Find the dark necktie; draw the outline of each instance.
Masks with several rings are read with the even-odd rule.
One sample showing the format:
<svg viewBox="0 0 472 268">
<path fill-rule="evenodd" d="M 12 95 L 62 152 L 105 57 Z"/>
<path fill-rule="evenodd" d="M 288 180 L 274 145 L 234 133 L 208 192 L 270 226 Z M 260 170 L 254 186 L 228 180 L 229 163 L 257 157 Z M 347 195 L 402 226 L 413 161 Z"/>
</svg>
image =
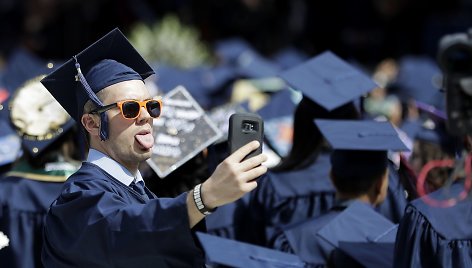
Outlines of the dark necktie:
<svg viewBox="0 0 472 268">
<path fill-rule="evenodd" d="M 146 193 L 144 187 L 145 187 L 144 182 L 142 180 L 135 183 L 134 180 L 130 185 L 130 187 L 137 192 L 146 200 L 150 199 L 149 198 Z"/>
</svg>

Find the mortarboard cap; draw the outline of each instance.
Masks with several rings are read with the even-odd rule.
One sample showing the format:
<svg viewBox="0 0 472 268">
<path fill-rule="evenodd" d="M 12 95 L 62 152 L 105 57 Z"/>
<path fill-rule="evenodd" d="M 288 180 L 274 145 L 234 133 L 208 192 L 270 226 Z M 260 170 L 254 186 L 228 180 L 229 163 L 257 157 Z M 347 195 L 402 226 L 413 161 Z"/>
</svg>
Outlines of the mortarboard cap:
<svg viewBox="0 0 472 268">
<path fill-rule="evenodd" d="M 444 151 L 453 154 L 458 151 L 461 147 L 462 141 L 456 136 L 451 135 L 448 131 L 444 120 L 434 120 L 430 118 L 420 118 L 413 121 L 408 121 L 403 124 L 401 128 L 411 139 L 423 141 L 439 145 Z"/>
<path fill-rule="evenodd" d="M 334 120 L 316 119 L 315 122 L 319 129 L 330 144 L 335 150 L 350 150 L 373 151 L 385 151 L 392 150 L 397 151 L 408 150 L 407 147 L 400 138 L 398 133 L 390 122 L 382 121 L 384 122 L 368 120 Z"/>
<path fill-rule="evenodd" d="M 155 121 L 153 125 L 154 141 L 154 149 L 151 158 L 146 161 L 161 179 L 172 173 L 210 145 L 222 137 L 222 133 L 188 91 L 183 86 L 179 86 L 174 89 L 163 96 L 163 102 L 166 103 L 166 113 L 162 114 L 159 120 Z"/>
<path fill-rule="evenodd" d="M 239 38 L 230 38 L 222 40 L 216 42 L 214 50 L 216 54 L 220 60 L 222 64 L 233 64 L 237 59 L 240 55 L 246 51 L 252 51 L 254 50 L 248 42 L 243 39 Z"/>
<path fill-rule="evenodd" d="M 308 60 L 308 56 L 301 51 L 297 49 L 292 47 L 289 47 L 282 50 L 275 55 L 274 54 L 273 60 L 284 70 L 298 65 L 301 64 L 307 60 Z"/>
<path fill-rule="evenodd" d="M 205 252 L 209 263 L 223 265 L 233 267 L 243 267 L 248 268 L 259 267 L 263 268 L 272 267 L 305 267 L 303 262 L 295 255 L 286 253 L 279 251 L 233 240 L 223 238 L 199 232 L 197 232 L 197 236 L 200 241 Z"/>
<path fill-rule="evenodd" d="M 397 225 L 396 225 L 382 215 L 377 212 L 368 204 L 356 200 L 332 220 L 317 232 L 317 235 L 324 239 L 334 247 L 339 248 L 340 242 L 369 242 L 373 243 L 382 241 L 383 242 L 394 242 L 395 236 L 390 235 L 391 231 L 397 229 Z M 386 235 L 394 241 L 388 241 L 387 239 L 383 239 Z"/>
<path fill-rule="evenodd" d="M 382 267 L 384 268 L 393 267 L 394 250 L 395 242 L 385 243 L 359 242 L 339 242 L 339 250 L 343 253 L 347 255 L 357 263 L 366 268 L 375 268 Z M 349 264 L 345 263 L 342 267 L 355 267 L 352 263 Z M 335 252 L 333 255 L 335 259 L 339 255 Z M 335 264 L 337 260 L 334 260 Z"/>
<path fill-rule="evenodd" d="M 366 75 L 341 59 L 330 51 L 327 51 L 297 66 L 282 72 L 278 75 L 289 84 L 293 88 L 300 91 L 308 98 L 322 106 L 329 111 L 358 98 L 377 87 L 376 83 Z"/>
<path fill-rule="evenodd" d="M 365 120 L 325 120 L 317 119 L 315 122 L 321 132 L 334 150 L 331 154 L 332 175 L 338 179 L 338 187 L 347 187 L 353 189 L 350 183 L 355 183 L 360 186 L 360 181 L 368 182 L 368 179 L 377 177 L 384 173 L 388 164 L 388 158 L 387 151 L 392 150 L 409 150 L 400 138 L 398 133 L 393 127 L 390 122 L 369 121 Z"/>
<path fill-rule="evenodd" d="M 277 64 L 266 58 L 254 51 L 247 50 L 242 53 L 237 59 L 236 64 L 236 70 L 239 76 L 246 78 L 261 78 L 274 77 L 280 72 L 280 68 Z"/>
<path fill-rule="evenodd" d="M 163 64 L 159 64 L 156 68 L 158 74 L 158 78 L 156 83 L 160 89 L 166 93 L 180 85 L 184 86 L 188 90 L 201 106 L 207 109 L 213 105 L 212 101 L 214 101 L 217 94 L 221 93 L 227 84 L 229 84 L 236 76 L 234 69 L 228 66 L 217 66 L 213 67 L 207 66 L 201 66 L 190 69 L 183 69 Z"/>
<path fill-rule="evenodd" d="M 13 94 L 15 90 L 28 80 L 42 74 L 49 73 L 55 64 L 51 62 L 47 63 L 29 51 L 23 48 L 18 48 L 13 51 L 11 55 L 7 60 L 7 62 L 1 78 L 2 85 L 12 94 Z"/>
<path fill-rule="evenodd" d="M 108 86 L 121 82 L 129 80 L 142 80 L 155 73 L 152 69 L 130 43 L 118 28 L 116 28 L 69 60 L 41 81 L 44 85 L 71 116 L 79 123 L 83 110 L 83 106 L 88 100 L 92 100 L 99 107 L 103 105 L 96 95 L 99 91 Z M 108 138 L 107 118 L 103 112 L 101 118 L 102 122 L 100 132 L 101 139 L 104 140 Z"/>
<path fill-rule="evenodd" d="M 28 80 L 23 86 L 16 90 L 9 104 L 10 116 L 11 122 L 17 131 L 22 140 L 22 144 L 25 152 L 34 157 L 42 153 L 48 146 L 68 132 L 75 124 L 75 122 L 39 81 L 46 75 L 42 75 L 35 78 Z"/>
<path fill-rule="evenodd" d="M 399 60 L 399 70 L 396 80 L 393 85 L 393 93 L 397 94 L 403 101 L 411 99 L 433 106 L 440 110 L 445 110 L 445 94 L 440 91 L 442 84 L 442 79 L 441 70 L 434 60 L 428 57 L 420 56 L 405 56 Z"/>
</svg>

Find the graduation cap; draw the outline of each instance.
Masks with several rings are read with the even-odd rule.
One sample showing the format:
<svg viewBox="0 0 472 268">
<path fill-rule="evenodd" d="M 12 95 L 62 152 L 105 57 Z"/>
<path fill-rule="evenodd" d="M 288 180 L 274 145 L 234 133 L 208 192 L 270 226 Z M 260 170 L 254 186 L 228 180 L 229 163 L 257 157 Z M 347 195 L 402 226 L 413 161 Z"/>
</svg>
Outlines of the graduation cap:
<svg viewBox="0 0 472 268">
<path fill-rule="evenodd" d="M 445 94 L 440 91 L 442 84 L 442 79 L 441 70 L 434 60 L 428 57 L 420 56 L 406 56 L 401 58 L 398 64 L 399 66 L 399 71 L 396 80 L 393 85 L 392 90 L 397 95 L 404 101 L 411 99 L 433 106 L 441 110 L 445 110 Z"/>
<path fill-rule="evenodd" d="M 288 47 L 284 49 L 275 54 L 272 58 L 274 62 L 278 64 L 283 70 L 296 66 L 303 63 L 304 62 L 308 59 L 308 56 L 301 51 L 295 48 L 291 47 Z"/>
<path fill-rule="evenodd" d="M 256 52 L 251 50 L 247 50 L 242 53 L 237 59 L 236 64 L 236 69 L 238 74 L 243 77 L 250 78 L 262 78 L 273 77 L 277 75 L 280 71 L 280 67 L 275 63 Z"/>
<path fill-rule="evenodd" d="M 408 148 L 399 137 L 398 133 L 390 122 L 384 121 L 362 120 L 337 120 L 315 119 L 315 123 L 326 139 L 335 150 L 350 150 L 373 151 L 386 151 L 390 150 L 399 151 L 408 150 Z"/>
<path fill-rule="evenodd" d="M 39 81 L 46 75 L 41 75 L 26 82 L 23 86 L 16 90 L 15 94 L 13 95 L 9 104 L 10 118 L 12 124 L 21 138 L 24 151 L 31 155 L 32 157 L 36 157 L 54 142 L 68 132 L 75 124 L 75 122 Z"/>
<path fill-rule="evenodd" d="M 207 256 L 208 263 L 223 265 L 233 267 L 243 267 L 251 268 L 258 267 L 262 268 L 273 267 L 305 267 L 303 262 L 295 255 L 286 253 L 279 251 L 250 244 L 223 238 L 199 232 L 197 232 L 197 236 Z"/>
<path fill-rule="evenodd" d="M 413 121 L 407 121 L 402 124 L 401 129 L 407 134 L 410 139 L 415 140 L 423 141 L 439 145 L 443 151 L 450 153 L 454 153 L 458 151 L 461 147 L 462 140 L 460 141 L 457 136 L 454 136 L 449 133 L 446 126 L 446 122 L 443 120 L 435 120 L 431 118 L 419 118 Z"/>
<path fill-rule="evenodd" d="M 70 115 L 74 119 L 79 123 L 83 110 L 83 106 L 89 99 L 98 107 L 104 106 L 96 94 L 104 88 L 117 83 L 130 80 L 142 80 L 155 73 L 152 69 L 130 43 L 118 28 L 116 28 L 69 60 L 53 72 L 41 80 L 43 84 Z M 106 114 L 101 113 L 100 138 L 105 141 L 108 137 L 108 122 Z"/>
<path fill-rule="evenodd" d="M 220 93 L 223 93 L 225 86 L 231 82 L 236 76 L 234 69 L 226 65 L 213 67 L 207 66 L 201 66 L 190 69 L 183 69 L 163 64 L 159 64 L 155 69 L 157 70 L 158 76 L 156 83 L 160 89 L 167 93 L 176 87 L 180 85 L 184 86 L 188 90 L 201 106 L 207 109 L 212 106 L 216 96 Z"/>
<path fill-rule="evenodd" d="M 352 258 L 363 266 L 368 267 L 387 267 L 392 266 L 393 256 L 393 247 L 398 226 L 377 212 L 369 205 L 360 201 L 356 201 L 352 203 L 342 212 L 317 232 L 317 235 L 335 247 L 332 256 L 335 267 L 356 267 L 352 263 Z M 379 263 L 387 265 L 375 266 Z M 342 254 L 343 253 L 347 254 L 351 259 Z"/>
<path fill-rule="evenodd" d="M 317 235 L 324 239 L 334 247 L 339 248 L 340 242 L 369 242 L 373 243 L 381 241 L 393 243 L 395 236 L 391 235 L 392 230 L 396 231 L 398 225 L 396 225 L 382 215 L 377 212 L 368 204 L 356 200 L 332 220 L 317 232 Z M 383 239 L 386 235 L 390 239 Z"/>
<path fill-rule="evenodd" d="M 365 74 L 344 61 L 330 51 L 327 51 L 297 66 L 280 73 L 279 76 L 289 84 L 293 88 L 302 92 L 303 95 L 330 111 L 334 109 L 358 98 L 377 87 L 377 84 Z"/>
<path fill-rule="evenodd" d="M 359 178 L 360 173 L 366 178 L 383 174 L 388 164 L 388 158 L 387 151 L 391 150 L 398 151 L 409 151 L 408 147 L 404 144 L 399 135 L 390 122 L 385 121 L 349 120 L 328 120 L 316 119 L 315 122 L 321 132 L 334 150 L 331 155 L 332 173 L 336 178 Z"/>
<path fill-rule="evenodd" d="M 392 242 L 388 243 L 357 242 L 356 242 L 339 242 L 339 250 L 353 259 L 356 263 L 361 265 L 366 268 L 375 268 L 382 267 L 384 268 L 393 267 L 394 251 L 395 243 Z M 353 263 L 349 264 L 344 263 L 343 267 L 354 267 Z M 334 258 L 339 257 L 338 253 L 333 253 Z"/>
<path fill-rule="evenodd" d="M 23 48 L 18 48 L 13 51 L 11 55 L 7 60 L 7 62 L 1 78 L 1 81 L 4 87 L 11 93 L 12 93 L 23 84 L 28 80 L 42 74 L 49 73 L 55 64 L 52 62 L 47 63 L 29 51 Z"/>
</svg>

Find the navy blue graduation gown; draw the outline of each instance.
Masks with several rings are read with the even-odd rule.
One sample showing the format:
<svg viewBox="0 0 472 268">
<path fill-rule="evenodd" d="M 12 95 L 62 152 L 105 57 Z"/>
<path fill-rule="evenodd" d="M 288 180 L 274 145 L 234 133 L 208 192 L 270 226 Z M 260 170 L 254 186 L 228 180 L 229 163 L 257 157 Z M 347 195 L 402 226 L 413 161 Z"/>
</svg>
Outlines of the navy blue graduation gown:
<svg viewBox="0 0 472 268">
<path fill-rule="evenodd" d="M 216 236 L 234 240 L 243 241 L 249 240 L 246 236 L 247 232 L 245 229 L 247 227 L 248 219 L 246 214 L 248 209 L 249 195 L 248 193 L 238 200 L 220 207 L 214 212 L 205 218 L 206 222 L 207 233 Z"/>
<path fill-rule="evenodd" d="M 189 222 L 186 203 L 187 192 L 173 198 L 157 198 L 146 188 L 146 192 L 150 200 L 145 200 L 136 192 L 123 184 L 95 165 L 85 162 L 79 170 L 67 180 L 60 196 L 51 206 L 45 222 L 43 251 L 42 256 L 43 263 L 48 267 L 201 267 L 205 264 L 202 252 L 195 244 L 192 231 L 189 227 Z"/>
<path fill-rule="evenodd" d="M 272 246 L 272 248 L 299 256 L 301 260 L 309 264 L 314 267 L 323 267 L 326 263 L 334 247 L 327 241 L 316 235 L 318 231 L 330 222 L 344 210 L 346 206 L 334 206 L 330 211 L 320 216 L 298 223 L 284 227 L 284 231 L 278 234 L 274 239 Z"/>
<path fill-rule="evenodd" d="M 0 231 L 9 238 L 9 246 L 0 250 L 0 267 L 42 267 L 41 261 L 42 233 L 44 218 L 51 203 L 59 194 L 62 186 L 62 182 L 67 178 L 63 175 L 59 176 L 46 175 L 34 176 L 47 181 L 26 178 L 18 175 L 8 174 L 5 178 L 0 178 Z M 46 180 L 55 180 L 59 182 L 48 181 Z"/>
<path fill-rule="evenodd" d="M 318 266 L 322 267 L 332 261 L 332 254 L 335 249 L 339 247 L 341 242 L 367 242 L 371 243 L 382 242 L 389 242 L 393 244 L 396 232 L 396 225 L 378 213 L 369 205 L 355 200 L 351 200 L 336 205 L 326 214 L 295 225 L 286 227 L 282 233 L 276 239 L 273 247 L 282 251 L 297 255 L 311 266 Z"/>
<path fill-rule="evenodd" d="M 414 200 L 407 206 L 404 217 L 400 223 L 395 248 L 394 267 L 452 267 L 456 268 L 467 267 L 472 267 L 472 201 L 468 198 L 451 207 L 445 208 L 429 206 L 420 199 Z M 457 182 L 449 188 L 443 188 L 429 195 L 433 198 L 441 200 L 456 196 L 463 190 L 463 182 Z"/>
<path fill-rule="evenodd" d="M 275 237 L 280 227 L 305 220 L 322 214 L 330 209 L 335 204 L 335 189 L 331 182 L 329 175 L 330 167 L 329 154 L 320 154 L 317 160 L 306 169 L 279 173 L 269 172 L 258 183 L 258 187 L 250 193 L 249 212 L 250 219 L 247 222 L 251 225 L 246 229 L 253 232 L 247 236 L 251 238 L 249 242 L 263 246 L 267 246 L 271 244 L 271 240 Z"/>
<path fill-rule="evenodd" d="M 389 168 L 389 174 L 388 178 L 389 182 L 386 199 L 379 205 L 376 208 L 379 213 L 383 215 L 394 223 L 399 223 L 404 214 L 405 208 L 408 203 L 406 192 L 400 180 L 398 171 L 394 166 L 393 162 L 389 161 L 388 170 Z"/>
</svg>

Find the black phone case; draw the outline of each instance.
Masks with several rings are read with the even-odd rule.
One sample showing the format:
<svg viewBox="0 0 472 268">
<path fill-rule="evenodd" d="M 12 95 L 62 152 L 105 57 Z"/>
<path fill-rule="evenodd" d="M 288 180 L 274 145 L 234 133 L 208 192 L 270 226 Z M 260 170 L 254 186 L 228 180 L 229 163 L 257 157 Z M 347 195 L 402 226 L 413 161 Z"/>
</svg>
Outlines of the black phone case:
<svg viewBox="0 0 472 268">
<path fill-rule="evenodd" d="M 245 159 L 255 156 L 262 153 L 263 136 L 264 130 L 263 120 L 259 115 L 251 113 L 235 113 L 230 116 L 229 123 L 228 142 L 230 153 L 232 153 L 241 147 L 254 140 L 258 140 L 261 145 L 260 147 L 246 156 Z"/>
</svg>

